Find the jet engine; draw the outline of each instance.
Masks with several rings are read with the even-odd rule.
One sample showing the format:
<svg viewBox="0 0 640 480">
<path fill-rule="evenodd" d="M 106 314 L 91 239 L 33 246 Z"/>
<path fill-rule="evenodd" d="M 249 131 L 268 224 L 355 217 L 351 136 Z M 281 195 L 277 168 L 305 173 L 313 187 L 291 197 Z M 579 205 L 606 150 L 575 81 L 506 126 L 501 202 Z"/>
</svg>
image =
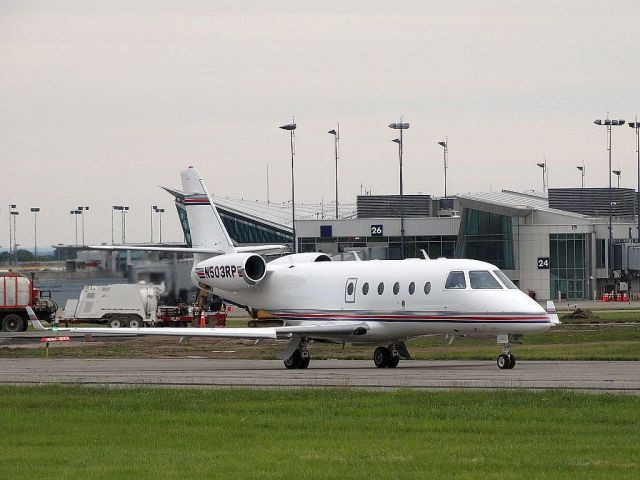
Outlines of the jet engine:
<svg viewBox="0 0 640 480">
<path fill-rule="evenodd" d="M 331 258 L 327 254 L 319 252 L 306 252 L 304 253 L 300 253 L 288 255 L 281 257 L 269 262 L 270 265 L 288 265 L 305 263 L 309 263 L 331 261 Z"/>
<path fill-rule="evenodd" d="M 193 278 L 199 287 L 209 290 L 212 288 L 228 291 L 236 291 L 247 288 L 253 287 L 263 280 L 266 274 L 266 261 L 259 255 L 251 253 L 234 253 L 217 256 L 203 261 L 195 265 L 193 272 Z"/>
</svg>

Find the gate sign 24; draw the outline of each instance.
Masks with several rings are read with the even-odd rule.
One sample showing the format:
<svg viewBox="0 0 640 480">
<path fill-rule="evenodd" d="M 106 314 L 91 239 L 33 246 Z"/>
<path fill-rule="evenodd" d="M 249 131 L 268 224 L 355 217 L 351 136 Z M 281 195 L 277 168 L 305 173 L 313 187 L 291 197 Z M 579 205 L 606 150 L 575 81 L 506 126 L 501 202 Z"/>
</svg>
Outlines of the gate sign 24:
<svg viewBox="0 0 640 480">
<path fill-rule="evenodd" d="M 538 269 L 549 269 L 550 267 L 550 262 L 549 257 L 538 257 L 537 261 L 538 265 Z"/>
<path fill-rule="evenodd" d="M 371 236 L 374 237 L 379 236 L 377 237 L 383 236 L 383 226 L 382 224 L 378 224 L 376 225 L 371 225 Z"/>
</svg>

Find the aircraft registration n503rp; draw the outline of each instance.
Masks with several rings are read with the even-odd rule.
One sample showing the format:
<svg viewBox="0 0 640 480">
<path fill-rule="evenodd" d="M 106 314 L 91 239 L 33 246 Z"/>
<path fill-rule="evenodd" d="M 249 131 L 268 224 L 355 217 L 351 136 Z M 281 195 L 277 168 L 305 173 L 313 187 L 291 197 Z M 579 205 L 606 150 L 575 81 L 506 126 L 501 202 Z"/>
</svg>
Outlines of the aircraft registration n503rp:
<svg viewBox="0 0 640 480">
<path fill-rule="evenodd" d="M 289 343 L 281 354 L 286 368 L 307 368 L 310 360 L 308 345 L 312 342 L 331 342 L 377 346 L 372 357 L 377 367 L 396 367 L 401 359 L 410 359 L 405 340 L 426 335 L 460 336 L 469 335 L 495 335 L 502 348 L 496 364 L 502 369 L 514 368 L 516 360 L 510 349 L 511 344 L 522 342 L 522 335 L 546 331 L 559 321 L 552 302 L 548 302 L 547 311 L 518 289 L 500 269 L 488 263 L 464 259 L 427 259 L 352 261 L 333 262 L 325 253 L 303 253 L 286 255 L 269 262 L 256 252 L 278 249 L 282 246 L 235 247 L 197 170 L 189 168 L 181 172 L 183 192 L 167 189 L 175 197 L 186 236 L 190 236 L 192 248 L 181 248 L 108 246 L 94 247 L 106 249 L 188 251 L 194 254 L 192 281 L 199 288 L 235 303 L 266 311 L 283 321 L 283 326 L 263 328 L 110 328 L 111 334 L 161 335 L 258 339 L 288 339 Z M 99 328 L 55 328 L 61 332 L 105 332 Z M 38 321 L 34 319 L 34 327 L 44 329 Z"/>
</svg>

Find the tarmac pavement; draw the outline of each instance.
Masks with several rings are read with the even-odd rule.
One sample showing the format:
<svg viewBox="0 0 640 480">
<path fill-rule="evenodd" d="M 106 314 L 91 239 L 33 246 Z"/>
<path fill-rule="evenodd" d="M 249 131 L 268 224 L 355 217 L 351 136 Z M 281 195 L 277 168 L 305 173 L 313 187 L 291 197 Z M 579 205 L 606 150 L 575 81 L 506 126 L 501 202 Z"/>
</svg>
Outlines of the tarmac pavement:
<svg viewBox="0 0 640 480">
<path fill-rule="evenodd" d="M 20 358 L 16 359 L 0 359 L 0 384 L 60 384 L 101 385 L 115 387 L 147 386 L 152 387 L 239 388 L 341 388 L 390 389 L 409 388 L 435 390 L 450 389 L 530 389 L 534 390 L 561 389 L 595 392 L 616 392 L 640 395 L 640 362 L 626 361 L 520 361 L 513 370 L 500 370 L 493 361 L 402 361 L 396 369 L 378 369 L 369 361 L 345 360 L 312 360 L 307 370 L 286 370 L 281 361 L 267 360 L 225 360 L 196 358 L 178 359 L 47 359 Z"/>
</svg>

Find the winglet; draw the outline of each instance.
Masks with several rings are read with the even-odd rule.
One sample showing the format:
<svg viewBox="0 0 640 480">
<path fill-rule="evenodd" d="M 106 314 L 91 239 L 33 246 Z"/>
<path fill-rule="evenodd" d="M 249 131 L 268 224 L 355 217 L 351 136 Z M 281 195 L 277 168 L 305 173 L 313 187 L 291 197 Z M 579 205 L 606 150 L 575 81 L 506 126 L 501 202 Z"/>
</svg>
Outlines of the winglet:
<svg viewBox="0 0 640 480">
<path fill-rule="evenodd" d="M 26 309 L 27 312 L 30 320 L 34 329 L 42 331 L 47 330 L 41 323 L 30 306 L 27 306 Z"/>
<path fill-rule="evenodd" d="M 554 303 L 552 300 L 548 300 L 550 301 L 547 301 L 547 306 L 546 310 L 549 317 L 551 321 L 552 325 L 557 325 L 561 324 L 561 323 L 557 314 L 556 308 Z"/>
<path fill-rule="evenodd" d="M 420 251 L 422 255 L 424 260 L 430 260 L 430 258 L 427 253 L 424 249 L 420 249 Z"/>
</svg>

